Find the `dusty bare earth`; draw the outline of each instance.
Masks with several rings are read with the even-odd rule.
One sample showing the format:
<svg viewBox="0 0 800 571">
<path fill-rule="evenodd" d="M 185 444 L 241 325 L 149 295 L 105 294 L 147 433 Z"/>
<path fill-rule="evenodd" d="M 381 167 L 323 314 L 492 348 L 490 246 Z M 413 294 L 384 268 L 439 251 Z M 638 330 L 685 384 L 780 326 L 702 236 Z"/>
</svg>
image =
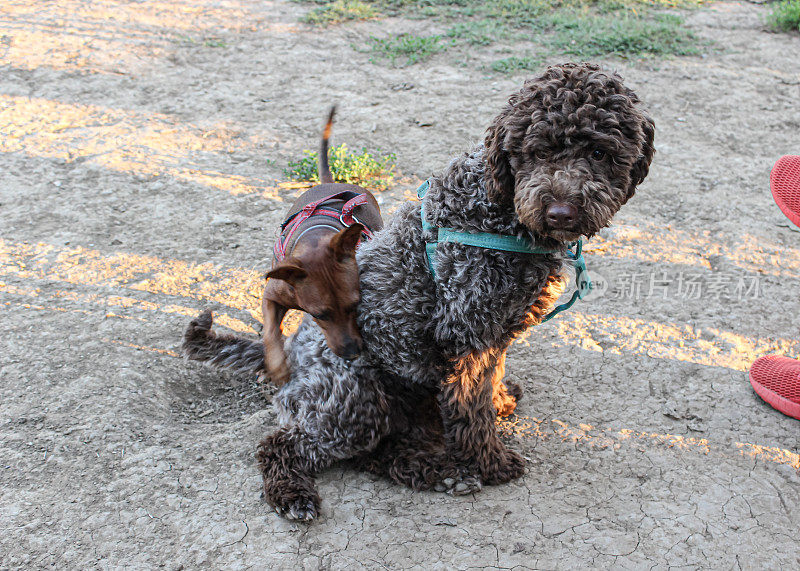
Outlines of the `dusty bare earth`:
<svg viewBox="0 0 800 571">
<path fill-rule="evenodd" d="M 657 156 L 648 180 L 611 229 L 590 243 L 589 268 L 607 282 L 605 292 L 519 340 L 510 350 L 509 371 L 527 390 L 518 415 L 501 424 L 509 444 L 531 460 L 525 479 L 463 498 L 411 491 L 341 465 L 320 475 L 323 515 L 310 527 L 282 521 L 259 499 L 260 481 L 253 455 L 256 441 L 274 427 L 274 413 L 251 379 L 230 377 L 183 361 L 177 354 L 182 328 L 195 311 L 211 305 L 225 326 L 254 335 L 256 298 L 276 223 L 296 190 L 279 187 L 285 162 L 316 146 L 325 107 L 334 100 L 341 106 L 334 141 L 396 152 L 401 180 L 381 198 L 387 215 L 425 178 L 474 141 L 522 79 L 482 72 L 485 62 L 515 53 L 512 45 L 479 53 L 447 52 L 426 63 L 402 69 L 373 64 L 358 48 L 370 34 L 439 31 L 433 22 L 390 19 L 316 31 L 296 22 L 309 7 L 285 2 L 189 0 L 143 3 L 4 0 L 0 13 L 0 567 L 347 568 L 798 567 L 800 513 L 800 425 L 759 401 L 745 374 L 752 359 L 770 352 L 800 356 L 800 232 L 790 227 L 769 198 L 768 173 L 779 155 L 800 152 L 800 36 L 766 33 L 761 22 L 767 8 L 745 3 L 714 3 L 688 17 L 693 30 L 716 45 L 706 56 L 647 62 L 610 61 L 645 100 L 657 123 Z"/>
</svg>

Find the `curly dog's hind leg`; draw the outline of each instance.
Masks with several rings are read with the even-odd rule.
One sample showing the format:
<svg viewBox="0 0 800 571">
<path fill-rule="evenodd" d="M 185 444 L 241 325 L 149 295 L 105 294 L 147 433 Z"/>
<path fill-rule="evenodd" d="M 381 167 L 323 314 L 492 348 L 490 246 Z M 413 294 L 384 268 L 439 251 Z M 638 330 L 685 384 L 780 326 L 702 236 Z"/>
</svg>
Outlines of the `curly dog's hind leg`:
<svg viewBox="0 0 800 571">
<path fill-rule="evenodd" d="M 279 412 L 279 419 L 285 426 L 262 441 L 258 446 L 257 457 L 263 478 L 265 498 L 283 517 L 309 522 L 319 514 L 320 498 L 314 482 L 314 475 L 336 461 L 351 458 L 374 449 L 387 433 L 389 412 L 386 398 L 376 383 L 359 379 L 348 370 L 305 369 L 306 377 L 296 377 L 275 396 L 275 403 Z"/>
<path fill-rule="evenodd" d="M 479 491 L 482 487 L 479 478 L 464 473 L 444 451 L 443 447 L 431 448 L 429 442 L 408 438 L 408 435 L 390 437 L 384 440 L 377 449 L 359 460 L 359 467 L 371 473 L 389 478 L 395 482 L 409 487 L 415 490 L 433 490 L 458 495 L 463 495 Z"/>
</svg>

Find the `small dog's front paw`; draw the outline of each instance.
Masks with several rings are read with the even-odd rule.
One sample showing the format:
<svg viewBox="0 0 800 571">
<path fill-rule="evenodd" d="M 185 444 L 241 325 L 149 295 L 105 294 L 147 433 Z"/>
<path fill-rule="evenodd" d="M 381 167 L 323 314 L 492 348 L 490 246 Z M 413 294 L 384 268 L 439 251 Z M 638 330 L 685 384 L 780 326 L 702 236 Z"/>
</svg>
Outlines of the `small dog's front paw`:
<svg viewBox="0 0 800 571">
<path fill-rule="evenodd" d="M 434 487 L 435 491 L 447 493 L 453 495 L 466 495 L 478 492 L 482 489 L 482 484 L 479 477 L 472 475 L 467 475 L 454 478 L 446 478 L 439 482 Z"/>
<path fill-rule="evenodd" d="M 272 368 L 259 374 L 258 378 L 259 382 L 269 382 L 278 387 L 285 385 L 290 379 L 291 375 L 291 371 L 287 363 L 285 361 L 276 368 Z"/>
</svg>

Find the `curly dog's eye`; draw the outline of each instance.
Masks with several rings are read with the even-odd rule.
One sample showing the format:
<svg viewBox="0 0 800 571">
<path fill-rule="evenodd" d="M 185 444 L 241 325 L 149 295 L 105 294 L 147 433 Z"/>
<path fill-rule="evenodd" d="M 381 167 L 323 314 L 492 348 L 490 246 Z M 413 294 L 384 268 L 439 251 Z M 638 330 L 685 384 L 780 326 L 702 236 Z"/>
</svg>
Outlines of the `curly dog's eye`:
<svg viewBox="0 0 800 571">
<path fill-rule="evenodd" d="M 596 161 L 600 161 L 601 160 L 606 156 L 606 152 L 600 149 L 596 149 L 591 153 L 591 158 Z"/>
</svg>

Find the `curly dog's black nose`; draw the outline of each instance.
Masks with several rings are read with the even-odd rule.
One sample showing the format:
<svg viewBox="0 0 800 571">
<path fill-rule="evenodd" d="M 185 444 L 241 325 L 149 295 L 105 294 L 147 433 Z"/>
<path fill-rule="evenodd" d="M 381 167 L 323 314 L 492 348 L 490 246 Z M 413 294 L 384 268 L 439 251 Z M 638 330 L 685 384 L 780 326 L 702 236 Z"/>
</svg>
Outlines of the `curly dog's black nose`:
<svg viewBox="0 0 800 571">
<path fill-rule="evenodd" d="M 554 229 L 568 229 L 572 228 L 577 220 L 578 214 L 577 209 L 570 204 L 562 202 L 557 202 L 552 204 L 547 208 L 546 215 L 547 224 Z"/>
</svg>

